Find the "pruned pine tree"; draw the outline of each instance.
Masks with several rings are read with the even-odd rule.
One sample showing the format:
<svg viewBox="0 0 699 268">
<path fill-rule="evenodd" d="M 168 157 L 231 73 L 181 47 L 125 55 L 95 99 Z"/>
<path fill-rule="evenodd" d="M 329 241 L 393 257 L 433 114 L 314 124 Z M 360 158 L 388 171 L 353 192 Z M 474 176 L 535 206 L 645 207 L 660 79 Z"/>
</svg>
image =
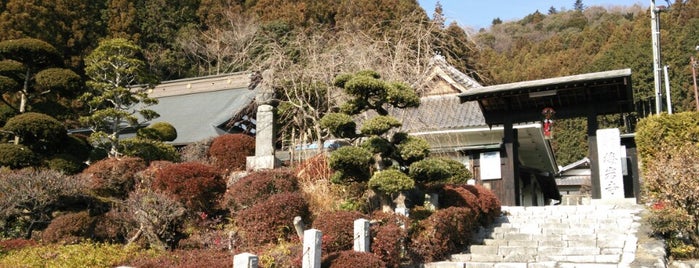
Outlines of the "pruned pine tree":
<svg viewBox="0 0 699 268">
<path fill-rule="evenodd" d="M 157 99 L 147 97 L 147 90 L 153 87 L 154 81 L 147 73 L 146 63 L 141 57 L 141 49 L 132 42 L 121 38 L 104 40 L 86 59 L 86 67 L 85 72 L 90 79 L 87 84 L 91 91 L 85 94 L 81 98 L 88 106 L 90 114 L 81 118 L 81 122 L 89 127 L 94 131 L 90 138 L 94 144 L 107 150 L 110 157 L 116 157 L 120 156 L 119 147 L 119 136 L 124 129 L 131 127 L 137 127 L 141 124 L 159 116 L 155 111 L 146 108 L 157 103 Z"/>
</svg>

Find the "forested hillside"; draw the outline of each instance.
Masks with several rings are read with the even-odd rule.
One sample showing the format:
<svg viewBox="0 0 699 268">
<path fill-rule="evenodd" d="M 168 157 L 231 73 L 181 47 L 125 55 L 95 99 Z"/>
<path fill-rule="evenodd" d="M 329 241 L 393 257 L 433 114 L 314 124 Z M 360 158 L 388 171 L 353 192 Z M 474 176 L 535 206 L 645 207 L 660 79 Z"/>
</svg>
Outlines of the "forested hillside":
<svg viewBox="0 0 699 268">
<path fill-rule="evenodd" d="M 599 7 L 570 4 L 571 10 L 535 11 L 521 20 L 504 23 L 496 18 L 492 26 L 477 33 L 468 33 L 458 24 L 446 24 L 439 4 L 432 10 L 423 10 L 415 0 L 232 0 L 189 0 L 177 1 L 155 0 L 8 0 L 0 2 L 0 41 L 28 37 L 44 40 L 58 49 L 66 67 L 85 78 L 83 58 L 96 48 L 100 40 L 121 37 L 132 40 L 143 49 L 149 72 L 162 81 L 197 76 L 275 68 L 285 97 L 298 100 L 297 105 L 282 106 L 283 129 L 308 141 L 319 135 L 313 126 L 320 113 L 335 106 L 327 99 L 319 99 L 309 92 L 329 91 L 334 75 L 372 68 L 387 79 L 415 83 L 434 53 L 441 53 L 453 65 L 487 85 L 631 67 L 637 106 L 642 111 L 650 111 L 652 100 L 651 36 L 649 10 L 639 7 Z M 694 109 L 690 57 L 697 53 L 694 48 L 699 44 L 699 1 L 677 1 L 661 16 L 663 57 L 665 64 L 669 65 L 674 109 L 680 111 Z M 587 151 L 583 123 L 574 121 L 556 123 L 556 142 L 559 164 L 566 164 L 583 156 Z M 86 109 L 72 99 L 83 91 L 85 87 L 72 89 L 74 94 L 63 94 L 52 100 L 43 96 L 40 103 L 30 103 L 28 110 L 47 113 L 77 128 L 76 117 Z M 3 88 L 5 103 L 0 104 L 0 125 L 18 112 L 13 105 L 18 99 Z M 634 118 L 609 117 L 603 125 L 624 126 Z M 305 109 L 308 105 L 323 106 L 320 110 Z M 46 105 L 50 100 L 59 105 Z"/>
<path fill-rule="evenodd" d="M 488 30 L 483 30 L 475 35 L 479 53 L 478 64 L 486 67 L 482 72 L 487 72 L 488 84 L 496 84 L 626 68 L 631 68 L 636 107 L 639 114 L 602 118 L 601 127 L 620 127 L 624 130 L 635 122 L 637 118 L 654 110 L 654 99 L 650 15 L 648 8 L 633 7 L 612 7 L 606 8 L 593 6 L 561 11 L 552 8 L 545 12 L 536 11 L 518 21 L 503 23 L 496 19 Z M 670 65 L 669 72 L 673 110 L 677 112 L 696 109 L 689 57 L 699 55 L 695 48 L 699 43 L 699 1 L 675 1 L 667 11 L 661 13 L 661 42 L 663 65 Z M 561 120 L 556 123 L 555 147 L 559 163 L 564 165 L 581 158 L 587 154 L 586 127 L 584 120 Z"/>
</svg>

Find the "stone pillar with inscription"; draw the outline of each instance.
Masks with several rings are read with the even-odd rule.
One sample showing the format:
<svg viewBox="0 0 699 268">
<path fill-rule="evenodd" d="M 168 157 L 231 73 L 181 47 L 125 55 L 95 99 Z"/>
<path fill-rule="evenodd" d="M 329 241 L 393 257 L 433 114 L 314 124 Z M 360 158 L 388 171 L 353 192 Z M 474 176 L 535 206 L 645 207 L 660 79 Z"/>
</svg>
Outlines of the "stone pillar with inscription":
<svg viewBox="0 0 699 268">
<path fill-rule="evenodd" d="M 274 96 L 274 90 L 272 86 L 273 72 L 270 70 L 265 70 L 261 75 L 261 81 L 259 76 L 257 76 L 257 81 L 250 81 L 256 83 L 252 89 L 257 91 L 255 99 L 257 105 L 255 141 L 256 139 L 255 150 L 255 156 L 251 156 L 247 158 L 247 169 L 255 171 L 258 170 L 273 169 L 279 166 L 279 161 L 275 156 L 274 151 L 275 140 L 274 123 L 274 105 L 275 101 Z"/>
<path fill-rule="evenodd" d="M 597 141 L 597 156 L 598 166 L 600 199 L 624 199 L 624 193 L 623 176 L 622 172 L 620 130 L 616 128 L 611 129 L 600 129 L 596 131 Z"/>
</svg>

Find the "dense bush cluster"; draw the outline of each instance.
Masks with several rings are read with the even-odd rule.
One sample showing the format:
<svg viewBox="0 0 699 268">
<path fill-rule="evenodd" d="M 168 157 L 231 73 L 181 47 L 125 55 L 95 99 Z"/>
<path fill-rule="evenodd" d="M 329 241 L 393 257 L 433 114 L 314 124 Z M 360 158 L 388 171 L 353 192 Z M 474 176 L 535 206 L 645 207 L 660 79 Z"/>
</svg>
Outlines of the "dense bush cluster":
<svg viewBox="0 0 699 268">
<path fill-rule="evenodd" d="M 410 248 L 411 257 L 418 263 L 422 263 L 446 259 L 449 255 L 462 249 L 467 245 L 478 223 L 476 213 L 472 209 L 464 207 L 451 207 L 442 209 L 436 211 L 426 219 L 419 222 L 411 241 Z"/>
<path fill-rule="evenodd" d="M 94 163 L 82 172 L 83 178 L 88 181 L 91 189 L 98 195 L 110 197 L 125 198 L 134 187 L 136 180 L 136 174 L 146 168 L 145 162 L 139 158 L 128 157 L 119 159 L 115 158 L 107 158 Z"/>
<path fill-rule="evenodd" d="M 253 248 L 257 246 L 277 241 L 279 239 L 284 240 L 288 240 L 297 235 L 294 230 L 293 221 L 294 217 L 299 216 L 306 222 L 309 222 L 310 214 L 307 203 L 300 193 L 291 193 L 287 192 L 273 195 L 264 200 L 260 200 L 251 207 L 238 212 L 235 219 L 235 223 L 239 230 L 239 234 L 242 238 L 241 245 L 246 248 Z"/>
<path fill-rule="evenodd" d="M 150 255 L 144 254 L 120 263 L 118 264 L 124 266 L 144 268 L 157 268 L 161 267 L 182 268 L 204 267 L 209 268 L 230 268 L 231 266 L 233 255 L 228 251 L 205 249 L 199 249 L 195 250 L 176 250 L 165 253 L 167 254 Z"/>
<path fill-rule="evenodd" d="M 262 171 L 252 173 L 242 178 L 229 187 L 226 192 L 224 199 L 224 207 L 234 212 L 250 207 L 256 203 L 269 197 L 275 194 L 290 192 L 294 192 L 298 190 L 298 184 L 296 176 L 287 170 L 273 170 L 271 171 Z"/>
<path fill-rule="evenodd" d="M 386 264 L 377 256 L 373 254 L 369 253 L 358 252 L 350 250 L 346 250 L 330 254 L 324 257 L 321 264 L 322 267 L 335 268 L 385 268 Z"/>
<path fill-rule="evenodd" d="M 194 162 L 179 163 L 166 166 L 156 172 L 152 187 L 156 189 L 168 194 L 183 204 L 192 211 L 197 212 L 210 212 L 217 208 L 217 202 L 224 192 L 226 187 L 226 183 L 216 169 L 208 165 Z"/>
<path fill-rule="evenodd" d="M 246 166 L 246 158 L 255 154 L 255 140 L 253 137 L 243 134 L 227 134 L 214 138 L 210 146 L 208 154 L 213 161 L 215 166 L 224 171 L 229 171 L 244 170 Z"/>
<path fill-rule="evenodd" d="M 362 213 L 351 211 L 332 211 L 318 215 L 312 224 L 312 228 L 320 230 L 323 234 L 322 243 L 322 252 L 327 253 L 331 253 L 340 251 L 353 249 L 354 238 L 353 227 L 355 220 L 365 217 Z"/>
<path fill-rule="evenodd" d="M 94 232 L 96 221 L 95 217 L 90 216 L 86 210 L 81 212 L 71 213 L 59 216 L 52 220 L 48 227 L 43 231 L 42 236 L 43 241 L 53 243 L 76 244 L 91 237 Z"/>
<path fill-rule="evenodd" d="M 642 162 L 644 182 L 642 188 L 644 198 L 647 203 L 652 205 L 648 219 L 654 231 L 666 239 L 671 255 L 676 258 L 691 258 L 699 256 L 699 191 L 699 168 L 696 164 L 699 159 L 699 112 L 686 112 L 669 115 L 664 114 L 648 117 L 640 121 L 637 128 L 636 142 Z"/>
<path fill-rule="evenodd" d="M 372 237 L 371 248 L 372 252 L 380 258 L 386 265 L 386 267 L 394 268 L 400 266 L 402 259 L 403 251 L 409 238 L 407 225 L 411 222 L 409 218 L 393 213 L 377 212 L 372 215 L 372 219 L 374 222 L 371 227 Z"/>
</svg>

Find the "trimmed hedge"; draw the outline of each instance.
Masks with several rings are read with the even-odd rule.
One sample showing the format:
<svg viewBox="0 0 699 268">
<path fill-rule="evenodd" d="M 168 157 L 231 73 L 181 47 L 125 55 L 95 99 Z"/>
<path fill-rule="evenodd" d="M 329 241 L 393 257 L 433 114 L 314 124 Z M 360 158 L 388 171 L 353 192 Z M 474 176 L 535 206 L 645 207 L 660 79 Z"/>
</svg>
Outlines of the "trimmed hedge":
<svg viewBox="0 0 699 268">
<path fill-rule="evenodd" d="M 217 208 L 217 201 L 225 191 L 226 183 L 218 171 L 210 165 L 194 162 L 180 163 L 165 166 L 155 173 L 155 177 L 152 185 L 154 189 L 159 190 L 168 194 L 183 204 L 189 209 L 194 212 L 210 212 Z"/>
<path fill-rule="evenodd" d="M 377 256 L 371 253 L 358 252 L 351 250 L 347 250 L 330 254 L 324 257 L 321 264 L 321 267 L 334 268 L 385 268 L 386 264 Z"/>
<path fill-rule="evenodd" d="M 448 184 L 442 186 L 440 190 L 440 196 L 439 198 L 440 208 L 459 207 L 466 207 L 472 210 L 479 218 L 481 210 L 480 202 L 477 196 L 473 192 L 469 191 L 466 185 L 458 185 Z"/>
<path fill-rule="evenodd" d="M 294 217 L 301 216 L 304 222 L 309 222 L 310 214 L 307 202 L 305 201 L 300 193 L 281 193 L 273 195 L 249 208 L 239 211 L 235 220 L 235 224 L 238 228 L 239 234 L 242 238 L 241 245 L 244 249 L 252 249 L 265 244 L 276 242 L 279 240 L 284 240 L 288 241 L 296 236 L 295 230 L 293 224 Z"/>
<path fill-rule="evenodd" d="M 234 213 L 242 209 L 248 208 L 266 199 L 275 194 L 297 191 L 299 188 L 296 176 L 287 170 L 278 170 L 254 172 L 240 179 L 228 188 L 224 196 L 223 207 L 230 210 Z"/>
<path fill-rule="evenodd" d="M 59 216 L 52 220 L 48 227 L 43 231 L 42 236 L 43 241 L 51 243 L 72 244 L 76 244 L 88 240 L 94 231 L 96 223 L 96 219 L 90 216 L 87 211 L 81 211 L 83 212 L 71 213 Z"/>
<path fill-rule="evenodd" d="M 97 194 L 101 196 L 115 197 L 124 199 L 134 187 L 136 174 L 146 168 L 145 162 L 139 158 L 128 157 L 123 159 L 111 158 L 104 159 L 94 163 L 87 168 L 82 173 L 89 182 L 90 188 Z"/>
<path fill-rule="evenodd" d="M 477 226 L 477 216 L 474 210 L 464 207 L 450 207 L 443 209 L 437 210 L 425 220 L 419 222 L 413 235 L 409 249 L 413 261 L 417 263 L 422 263 L 443 260 L 449 257 L 449 255 L 458 252 L 468 245 L 473 232 Z"/>
<path fill-rule="evenodd" d="M 317 216 L 315 220 L 312 224 L 313 228 L 322 231 L 323 235 L 322 240 L 322 252 L 325 254 L 346 250 L 352 250 L 354 243 L 354 239 L 353 228 L 355 220 L 365 217 L 363 214 L 355 211 L 332 211 L 323 213 Z"/>
<path fill-rule="evenodd" d="M 231 171 L 244 170 L 246 167 L 246 160 L 248 156 L 253 156 L 255 153 L 255 138 L 244 134 L 227 134 L 215 138 L 211 143 L 208 154 L 213 161 L 216 167 L 224 171 Z"/>
<path fill-rule="evenodd" d="M 501 204 L 499 200 L 495 194 L 490 190 L 486 188 L 481 185 L 464 185 L 463 187 L 467 190 L 474 194 L 477 198 L 480 212 L 480 216 L 481 225 L 487 226 L 493 223 L 495 219 L 501 215 Z"/>
<path fill-rule="evenodd" d="M 377 223 L 371 225 L 371 231 L 373 237 L 371 247 L 372 252 L 376 255 L 385 263 L 387 267 L 396 268 L 400 266 L 401 262 L 402 251 L 408 239 L 408 231 L 400 226 L 403 224 L 409 225 L 410 220 L 407 218 L 398 214 L 390 213 L 378 212 L 373 215 L 372 219 Z"/>
<path fill-rule="evenodd" d="M 6 143 L 0 143 L 0 167 L 8 167 L 11 169 L 20 169 L 25 167 L 36 166 L 39 162 L 38 157 L 28 148 L 22 145 L 18 145 Z"/>
</svg>

